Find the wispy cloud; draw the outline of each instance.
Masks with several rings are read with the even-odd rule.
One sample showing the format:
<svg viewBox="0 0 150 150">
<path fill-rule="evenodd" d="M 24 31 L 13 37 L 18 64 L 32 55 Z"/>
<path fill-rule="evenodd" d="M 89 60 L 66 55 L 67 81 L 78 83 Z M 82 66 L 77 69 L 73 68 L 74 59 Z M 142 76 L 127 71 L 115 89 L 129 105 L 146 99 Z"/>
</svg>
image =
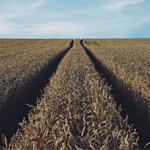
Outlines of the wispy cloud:
<svg viewBox="0 0 150 150">
<path fill-rule="evenodd" d="M 6 14 L 0 15 L 0 20 L 5 19 L 10 19 L 15 17 L 15 15 L 11 13 Z"/>
<path fill-rule="evenodd" d="M 8 35 L 17 35 L 17 34 L 22 37 L 26 36 L 27 35 L 29 37 L 41 37 L 45 36 L 51 38 L 56 37 L 54 38 L 60 37 L 58 38 L 79 37 L 83 37 L 83 35 L 85 36 L 84 30 L 85 31 L 86 31 L 85 27 L 82 25 L 77 24 L 75 23 L 67 22 L 63 22 L 45 23 L 37 24 L 29 26 L 27 25 L 10 24 L 5 23 L 5 24 L 0 22 L 0 34 L 7 36 Z"/>
<path fill-rule="evenodd" d="M 30 35 L 39 36 L 45 35 L 48 36 L 52 37 L 57 35 L 58 36 L 64 37 L 63 36 L 67 37 L 72 36 L 72 37 L 76 36 L 80 34 L 84 28 L 83 26 L 78 24 L 67 22 L 55 22 L 53 23 L 44 23 L 37 25 L 33 27 L 24 28 L 24 31 L 30 34 Z"/>
<path fill-rule="evenodd" d="M 133 26 L 139 26 L 143 24 L 147 24 L 148 25 L 149 24 L 150 26 L 150 14 L 146 14 L 145 16 L 140 17 L 140 19 L 136 22 L 133 23 Z"/>
<path fill-rule="evenodd" d="M 105 9 L 110 10 L 117 10 L 125 6 L 130 5 L 136 4 L 146 1 L 144 0 L 122 0 L 120 1 L 121 0 L 113 2 L 112 2 L 108 5 L 104 6 Z"/>
<path fill-rule="evenodd" d="M 14 23 L 4 22 L 0 20 L 0 35 L 7 35 L 5 36 L 13 34 L 17 34 L 18 30 L 26 26 L 17 24 Z"/>
<path fill-rule="evenodd" d="M 11 28 L 8 26 L 5 25 L 7 24 L 3 24 L 0 20 L 0 32 L 2 35 L 9 34 L 11 32 Z"/>
<path fill-rule="evenodd" d="M 39 0 L 41 1 L 38 1 L 27 8 L 28 9 L 34 9 L 43 5 L 44 4 L 44 0 Z"/>
<path fill-rule="evenodd" d="M 9 3 L 4 2 L 3 0 L 0 6 L 0 37 L 29 37 L 27 38 L 38 37 L 59 38 L 92 37 L 102 38 L 103 37 L 129 37 L 133 32 L 137 34 L 144 30 L 148 31 L 146 34 L 149 36 L 149 31 L 148 26 L 150 26 L 150 14 L 149 9 L 150 1 L 142 0 L 108 0 L 104 1 L 100 0 L 89 0 L 87 3 L 87 0 L 75 0 L 77 1 L 69 0 L 64 1 L 60 0 L 37 0 L 25 1 L 13 0 Z"/>
</svg>

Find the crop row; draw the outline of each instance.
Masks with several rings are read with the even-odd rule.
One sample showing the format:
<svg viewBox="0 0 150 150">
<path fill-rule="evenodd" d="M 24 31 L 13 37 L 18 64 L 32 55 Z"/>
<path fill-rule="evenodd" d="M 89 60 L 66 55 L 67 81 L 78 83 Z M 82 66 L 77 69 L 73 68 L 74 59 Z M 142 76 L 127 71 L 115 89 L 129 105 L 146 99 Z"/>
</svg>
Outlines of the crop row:
<svg viewBox="0 0 150 150">
<path fill-rule="evenodd" d="M 62 57 L 67 50 L 71 47 L 72 39 L 61 39 L 63 40 L 48 39 L 44 40 L 40 39 L 24 39 L 15 39 L 11 40 L 1 39 L 0 42 L 0 100 L 0 134 L 3 132 L 9 138 L 17 127 L 14 126 L 19 120 L 21 121 L 27 106 L 25 106 L 25 103 L 29 103 L 32 104 L 33 99 L 36 99 L 38 95 L 37 93 L 40 93 L 40 89 L 48 82 L 48 77 L 50 77 L 51 72 L 54 70 L 58 62 Z M 1 141 L 1 135 L 0 137 L 0 143 Z"/>
<path fill-rule="evenodd" d="M 116 104 L 111 93 L 111 88 L 99 74 L 95 69 L 94 65 L 88 56 L 83 48 L 80 44 L 80 40 L 76 39 L 73 47 L 65 56 L 59 65 L 57 70 L 51 79 L 49 84 L 45 88 L 43 96 L 37 100 L 37 107 L 32 106 L 32 111 L 28 114 L 29 122 L 28 124 L 24 118 L 22 123 L 19 123 L 23 130 L 18 130 L 16 134 L 11 139 L 9 145 L 3 135 L 3 141 L 7 148 L 14 149 L 80 149 L 127 149 L 138 148 L 138 138 L 136 138 L 136 130 L 133 130 L 132 126 L 128 125 L 127 121 L 128 119 L 123 120 L 120 114 L 121 108 L 116 109 Z"/>
<path fill-rule="evenodd" d="M 23 39 L 22 41 L 21 39 L 0 39 L 0 47 L 1 48 L 0 51 L 3 51 L 4 48 L 6 48 L 6 47 L 14 46 L 14 45 L 17 45 L 23 43 L 31 41 L 31 40 L 28 39 Z M 32 41 L 34 41 L 32 40 Z"/>
<path fill-rule="evenodd" d="M 1 51 L 0 56 L 0 92 L 1 90 L 0 97 L 1 97 L 0 101 L 4 101 L 7 97 L 9 92 L 13 91 L 13 89 L 17 86 L 21 86 L 27 82 L 31 77 L 36 75 L 41 69 L 45 67 L 48 63 L 53 58 L 62 51 L 68 48 L 71 41 L 72 40 L 22 40 L 18 40 L 20 41 L 19 45 L 17 40 L 15 45 L 15 41 L 13 46 L 11 45 L 7 47 L 3 46 L 0 50 Z"/>
<path fill-rule="evenodd" d="M 139 132 L 141 133 L 141 138 L 144 138 L 144 142 L 149 139 L 150 131 L 150 39 L 83 39 L 83 44 L 92 54 L 94 56 L 95 60 L 99 61 L 99 65 L 103 70 L 108 79 L 111 80 L 111 84 L 113 84 L 116 89 L 116 93 L 121 95 L 123 97 L 119 101 L 124 107 L 124 109 L 129 115 L 132 120 L 137 127 Z"/>
</svg>

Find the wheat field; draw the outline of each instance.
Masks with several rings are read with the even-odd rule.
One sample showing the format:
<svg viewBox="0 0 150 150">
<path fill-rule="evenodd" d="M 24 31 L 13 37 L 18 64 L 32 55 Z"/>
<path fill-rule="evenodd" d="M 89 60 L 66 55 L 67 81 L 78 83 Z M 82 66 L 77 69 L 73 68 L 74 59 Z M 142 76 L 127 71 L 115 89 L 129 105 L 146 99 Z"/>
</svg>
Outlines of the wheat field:
<svg viewBox="0 0 150 150">
<path fill-rule="evenodd" d="M 92 54 L 98 60 L 102 67 L 108 79 L 112 81 L 110 82 L 115 85 L 116 91 L 120 91 L 122 98 L 119 102 L 124 106 L 124 110 L 129 114 L 131 119 L 137 127 L 142 137 L 143 135 L 144 141 L 142 142 L 149 140 L 150 130 L 150 39 L 83 39 L 83 44 Z"/>
<path fill-rule="evenodd" d="M 40 89 L 45 83 L 48 79 L 51 71 L 55 70 L 55 65 L 60 58 L 69 50 L 72 39 L 43 39 L 0 39 L 0 123 L 0 134 L 3 133 L 9 138 L 13 135 L 14 131 L 18 129 L 16 125 L 20 119 L 21 122 L 23 116 L 28 112 L 24 112 L 28 109 L 25 103 L 33 104 L 32 101 L 36 101 L 37 93 L 40 93 Z M 0 135 L 0 144 L 2 137 Z"/>
<path fill-rule="evenodd" d="M 34 76 L 36 76 L 40 70 L 46 66 L 51 60 L 53 58 L 62 51 L 68 48 L 71 41 L 72 40 L 40 40 L 36 39 L 34 40 L 15 39 L 11 40 L 0 40 L 0 92 L 1 90 L 0 97 L 0 101 L 2 104 L 2 98 L 4 102 L 6 98 L 7 99 L 9 92 L 13 92 L 13 89 L 17 86 L 22 86 L 29 80 Z"/>
<path fill-rule="evenodd" d="M 28 114 L 29 122 L 28 124 L 24 118 L 22 123 L 19 123 L 22 129 L 17 131 L 16 135 L 13 136 L 9 144 L 7 144 L 6 140 L 3 136 L 3 140 L 7 148 L 12 149 L 80 149 L 127 149 L 138 148 L 138 138 L 135 137 L 136 133 L 136 128 L 135 130 L 127 123 L 128 117 L 124 121 L 120 114 L 121 108 L 116 109 L 116 104 L 111 93 L 111 88 L 104 79 L 100 77 L 98 72 L 95 70 L 94 65 L 90 59 L 87 55 L 84 49 L 80 44 L 80 40 L 76 39 L 73 47 L 65 56 L 59 65 L 56 72 L 50 80 L 50 84 L 45 87 L 45 91 L 42 98 L 37 101 L 37 106 L 32 108 L 32 111 Z"/>
<path fill-rule="evenodd" d="M 18 123 L 20 127 L 17 131 L 11 138 L 9 142 L 7 140 L 7 136 L 2 132 L 2 137 L 3 149 L 57 149 L 61 150 L 70 149 L 76 149 L 80 150 L 89 149 L 99 149 L 103 150 L 116 149 L 139 149 L 139 139 L 140 137 L 133 124 L 128 123 L 129 118 L 127 113 L 125 118 L 121 117 L 122 107 L 120 106 L 124 104 L 128 110 L 128 105 L 134 105 L 134 109 L 140 108 L 139 114 L 131 114 L 129 117 L 135 117 L 135 123 L 138 115 L 142 117 L 145 109 L 150 110 L 145 105 L 149 106 L 148 99 L 149 101 L 149 69 L 149 39 L 112 39 L 85 39 L 81 40 L 76 38 L 71 49 L 72 39 L 56 40 L 9 40 L 8 41 L 0 39 L 0 51 L 8 50 L 3 58 L 9 62 L 11 61 L 11 55 L 13 60 L 19 61 L 20 57 L 26 57 L 26 66 L 20 68 L 17 74 L 23 69 L 31 73 L 28 75 L 23 75 L 31 77 L 32 71 L 35 76 L 37 74 L 36 69 L 42 67 L 38 66 L 38 62 L 43 66 L 50 59 L 62 51 L 71 48 L 63 57 L 57 68 L 55 73 L 52 74 L 41 95 L 37 100 L 36 105 L 25 104 L 30 108 L 27 121 L 25 117 Z M 116 102 L 115 95 L 112 94 L 112 87 L 117 85 L 115 83 L 119 83 L 118 90 L 121 86 L 124 92 L 132 94 L 132 100 L 124 102 L 121 98 Z M 114 86 L 109 85 L 107 81 L 103 76 L 102 73 L 107 73 L 110 78 L 114 79 Z M 97 64 L 100 71 L 96 70 L 96 64 L 92 60 L 90 55 L 93 55 L 93 57 L 96 61 L 101 63 L 101 65 Z M 144 134 L 145 131 L 149 132 L 148 128 L 143 129 L 140 123 L 139 127 Z M 5 67 L 6 73 L 13 68 Z M 5 85 L 15 86 L 19 84 L 10 83 Z M 33 60 L 33 64 L 30 72 L 28 69 Z M 147 118 L 142 120 L 149 122 L 147 113 Z M 21 79 L 22 85 L 24 85 L 25 81 Z M 135 95 L 138 100 L 136 103 L 135 101 Z M 11 50 L 13 46 L 15 53 Z M 139 108 L 139 101 L 142 103 Z M 2 85 L 0 89 L 5 89 Z M 117 106 L 118 101 L 121 105 L 118 106 Z M 35 55 L 36 59 L 32 59 Z M 2 75 L 0 79 L 4 79 Z M 6 79 L 10 79 L 8 75 Z M 125 96 L 122 92 L 121 96 Z M 17 66 L 15 62 L 14 66 Z M 7 46 L 9 43 L 10 47 Z M 1 56 L 2 59 L 3 52 Z"/>
</svg>

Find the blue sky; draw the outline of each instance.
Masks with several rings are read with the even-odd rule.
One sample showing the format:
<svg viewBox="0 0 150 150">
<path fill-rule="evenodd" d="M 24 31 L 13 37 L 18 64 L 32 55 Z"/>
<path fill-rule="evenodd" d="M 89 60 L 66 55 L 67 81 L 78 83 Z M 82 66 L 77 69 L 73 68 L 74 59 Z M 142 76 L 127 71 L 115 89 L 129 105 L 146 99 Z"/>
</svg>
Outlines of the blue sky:
<svg viewBox="0 0 150 150">
<path fill-rule="evenodd" d="M 150 38 L 150 0 L 0 0 L 0 38 Z"/>
</svg>

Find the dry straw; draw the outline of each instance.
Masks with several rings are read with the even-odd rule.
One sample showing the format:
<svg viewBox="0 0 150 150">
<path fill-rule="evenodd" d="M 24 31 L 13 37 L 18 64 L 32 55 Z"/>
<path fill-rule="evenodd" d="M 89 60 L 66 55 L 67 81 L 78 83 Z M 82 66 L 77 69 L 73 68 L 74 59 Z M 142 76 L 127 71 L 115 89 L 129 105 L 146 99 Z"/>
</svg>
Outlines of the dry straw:
<svg viewBox="0 0 150 150">
<path fill-rule="evenodd" d="M 4 133 L 7 137 L 9 141 L 9 139 L 17 128 L 17 123 L 20 122 L 27 112 L 26 108 L 25 103 L 29 103 L 32 104 L 36 98 L 39 93 L 40 95 L 40 90 L 45 84 L 48 79 L 63 55 L 68 51 L 71 46 L 72 39 L 0 39 L 0 134 Z M 1 146 L 2 137 L 0 136 L 0 144 Z"/>
<path fill-rule="evenodd" d="M 11 39 L 13 40 L 5 39 L 0 39 L 0 93 L 0 105 L 8 98 L 9 94 L 13 92 L 16 87 L 21 87 L 33 77 L 37 75 L 40 71 L 43 68 L 49 63 L 51 59 L 52 59 L 58 54 L 62 51 L 69 47 L 69 45 L 72 40 L 70 39 L 59 40 L 51 39 L 44 39 L 46 40 L 40 39 Z"/>
<path fill-rule="evenodd" d="M 149 138 L 150 130 L 150 47 L 150 39 L 85 39 L 84 38 L 83 43 L 86 48 L 90 50 L 95 57 L 101 64 L 106 74 L 109 74 L 109 79 L 111 78 L 112 82 L 116 84 L 117 89 L 122 89 L 123 91 L 122 95 L 126 96 L 126 99 L 125 99 L 120 102 L 124 105 L 124 109 L 127 109 L 128 112 L 138 127 L 139 131 L 146 136 L 148 136 L 144 139 Z"/>
<path fill-rule="evenodd" d="M 23 118 L 23 122 L 18 124 L 22 127 L 22 130 L 18 130 L 16 134 L 11 138 L 11 141 L 8 145 L 5 138 L 3 136 L 3 140 L 7 148 L 12 149 L 58 149 L 62 150 L 67 149 L 76 149 L 80 150 L 85 149 L 129 149 L 138 148 L 138 139 L 135 135 L 137 134 L 135 129 L 127 123 L 128 117 L 123 121 L 120 115 L 121 107 L 116 110 L 116 104 L 113 98 L 110 93 L 111 89 L 104 80 L 104 79 L 100 77 L 98 73 L 95 69 L 93 64 L 83 49 L 80 44 L 80 40 L 76 39 L 74 45 L 74 47 L 69 51 L 61 62 L 56 72 L 51 79 L 49 86 L 46 87 L 42 98 L 37 101 L 37 106 L 33 107 L 32 111 L 28 114 L 29 122 L 28 124 Z"/>
</svg>

